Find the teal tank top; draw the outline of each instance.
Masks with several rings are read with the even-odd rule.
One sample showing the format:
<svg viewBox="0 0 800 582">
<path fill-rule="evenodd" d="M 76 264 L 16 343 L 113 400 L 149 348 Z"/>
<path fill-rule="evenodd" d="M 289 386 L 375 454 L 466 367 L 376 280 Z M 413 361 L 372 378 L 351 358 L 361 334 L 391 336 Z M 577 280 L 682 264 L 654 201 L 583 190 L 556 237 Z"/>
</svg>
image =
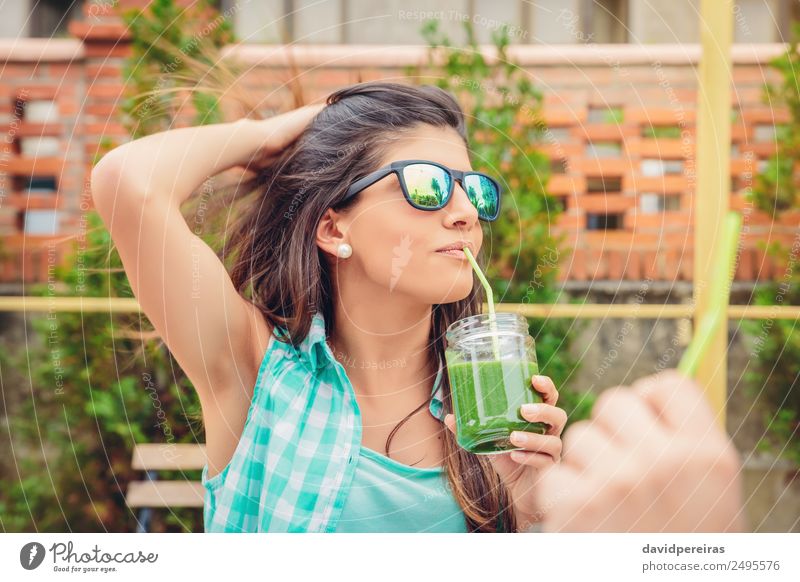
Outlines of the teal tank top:
<svg viewBox="0 0 800 582">
<path fill-rule="evenodd" d="M 336 528 L 335 533 L 382 533 L 386 532 L 453 533 L 467 533 L 465 517 L 452 492 L 444 467 L 427 468 L 405 465 L 362 445 L 353 481 Z"/>
</svg>

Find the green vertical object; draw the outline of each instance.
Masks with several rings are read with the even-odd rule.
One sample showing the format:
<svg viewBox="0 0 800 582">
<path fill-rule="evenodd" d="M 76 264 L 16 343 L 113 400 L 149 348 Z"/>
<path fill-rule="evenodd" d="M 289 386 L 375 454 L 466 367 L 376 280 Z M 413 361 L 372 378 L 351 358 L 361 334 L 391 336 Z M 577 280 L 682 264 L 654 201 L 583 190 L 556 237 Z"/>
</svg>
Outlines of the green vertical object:
<svg viewBox="0 0 800 582">
<path fill-rule="evenodd" d="M 728 322 L 725 313 L 729 301 L 731 282 L 738 248 L 741 223 L 741 216 L 736 212 L 731 211 L 726 214 L 724 247 L 725 255 L 717 264 L 717 270 L 711 284 L 710 295 L 710 309 L 699 325 L 697 330 L 682 357 L 678 366 L 680 372 L 689 377 L 694 378 L 700 362 L 704 357 L 719 326 L 723 321 Z"/>
<path fill-rule="evenodd" d="M 496 333 L 496 316 L 492 289 L 488 281 L 478 265 L 468 246 L 462 249 L 465 254 L 486 292 L 490 317 L 490 330 Z M 495 359 L 499 361 L 501 358 L 496 334 L 493 334 L 492 336 Z"/>
</svg>

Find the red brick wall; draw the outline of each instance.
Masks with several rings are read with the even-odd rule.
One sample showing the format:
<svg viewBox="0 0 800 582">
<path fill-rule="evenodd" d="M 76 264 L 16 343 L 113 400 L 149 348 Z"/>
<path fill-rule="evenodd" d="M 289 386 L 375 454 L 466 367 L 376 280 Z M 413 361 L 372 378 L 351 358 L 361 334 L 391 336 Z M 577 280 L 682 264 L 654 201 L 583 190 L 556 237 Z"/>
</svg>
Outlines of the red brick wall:
<svg viewBox="0 0 800 582">
<path fill-rule="evenodd" d="M 555 233 L 565 236 L 565 248 L 574 250 L 563 258 L 561 278 L 577 281 L 629 279 L 688 280 L 692 279 L 693 177 L 698 46 L 592 46 L 514 46 L 510 54 L 529 71 L 545 96 L 544 113 L 551 129 L 544 147 L 556 167 L 547 187 L 567 208 L 552 225 Z M 71 27 L 75 39 L 29 39 L 0 44 L 0 129 L 4 136 L 0 170 L 0 282 L 47 280 L 48 242 L 62 255 L 69 246 L 80 242 L 82 213 L 91 203 L 85 184 L 95 156 L 107 146 L 129 140 L 117 119 L 122 92 L 121 63 L 128 50 L 125 32 L 111 13 L 102 18 L 95 4 L 90 18 Z M 745 212 L 744 245 L 736 277 L 743 282 L 780 277 L 781 267 L 765 257 L 758 241 L 789 240 L 795 235 L 800 215 L 793 212 L 776 225 L 747 205 L 744 194 L 760 164 L 776 147 L 766 134 L 769 124 L 786 122 L 786 111 L 775 111 L 762 103 L 763 82 L 778 80 L 766 62 L 783 49 L 778 45 L 734 48 L 734 103 L 731 206 Z M 297 47 L 294 54 L 302 72 L 299 81 L 311 100 L 353 81 L 402 77 L 402 67 L 423 58 L 425 50 L 415 47 L 339 46 Z M 290 76 L 281 47 L 249 45 L 239 48 L 229 47 L 226 52 L 251 66 L 244 85 L 266 98 Z M 63 212 L 57 236 L 23 235 L 25 213 L 54 208 Z M 27 157 L 21 150 L 25 137 L 56 137 L 59 145 L 56 155 Z M 50 99 L 57 105 L 58 117 L 46 124 L 26 120 L 25 103 Z M 55 176 L 58 190 L 52 194 L 25 195 L 25 180 L 32 175 Z M 660 195 L 669 196 L 666 208 L 647 214 L 641 204 L 657 202 Z M 654 175 L 660 160 L 672 162 L 672 174 Z M 615 220 L 614 228 L 590 231 L 588 224 Z M 282 90 L 266 102 L 288 100 L 288 90 Z M 591 144 L 605 151 L 593 155 Z"/>
</svg>

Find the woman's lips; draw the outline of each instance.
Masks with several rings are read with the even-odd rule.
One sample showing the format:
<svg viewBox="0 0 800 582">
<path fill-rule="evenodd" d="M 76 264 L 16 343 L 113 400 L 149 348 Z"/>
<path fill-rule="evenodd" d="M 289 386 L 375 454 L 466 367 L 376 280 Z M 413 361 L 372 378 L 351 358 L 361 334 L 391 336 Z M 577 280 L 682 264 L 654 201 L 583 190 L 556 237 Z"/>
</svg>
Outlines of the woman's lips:
<svg viewBox="0 0 800 582">
<path fill-rule="evenodd" d="M 441 251 L 436 251 L 436 253 L 456 258 L 466 260 L 466 255 L 463 250 L 459 249 L 451 249 L 453 250 Z"/>
</svg>

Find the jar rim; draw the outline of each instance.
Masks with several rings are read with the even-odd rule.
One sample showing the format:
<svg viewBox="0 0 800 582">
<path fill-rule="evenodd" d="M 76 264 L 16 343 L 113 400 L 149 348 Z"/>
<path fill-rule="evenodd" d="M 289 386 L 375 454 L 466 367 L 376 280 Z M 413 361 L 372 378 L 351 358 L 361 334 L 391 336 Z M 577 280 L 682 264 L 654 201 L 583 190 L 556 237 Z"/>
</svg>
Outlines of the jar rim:
<svg viewBox="0 0 800 582">
<path fill-rule="evenodd" d="M 490 313 L 480 313 L 463 318 L 455 321 L 450 324 L 445 332 L 445 336 L 448 341 L 457 341 L 473 333 L 478 333 L 483 334 L 490 333 Z M 528 323 L 526 318 L 521 314 L 514 312 L 497 312 L 495 315 L 495 328 L 498 332 L 505 333 L 513 333 L 528 334 Z"/>
</svg>

